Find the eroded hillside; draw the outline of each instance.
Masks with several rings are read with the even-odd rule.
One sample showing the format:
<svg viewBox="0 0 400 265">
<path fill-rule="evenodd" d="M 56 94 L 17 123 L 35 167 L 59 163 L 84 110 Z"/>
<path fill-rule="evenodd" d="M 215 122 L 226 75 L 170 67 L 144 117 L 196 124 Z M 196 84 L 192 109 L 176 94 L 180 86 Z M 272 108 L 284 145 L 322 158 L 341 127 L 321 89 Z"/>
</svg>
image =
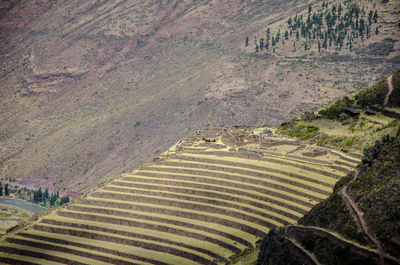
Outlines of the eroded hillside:
<svg viewBox="0 0 400 265">
<path fill-rule="evenodd" d="M 278 124 L 292 115 L 298 114 L 331 101 L 338 96 L 357 89 L 393 71 L 399 64 L 399 33 L 397 24 L 398 0 L 386 3 L 359 1 L 378 11 L 379 34 L 367 39 L 355 51 L 342 53 L 332 50 L 324 51 L 320 54 L 315 50 L 298 50 L 293 54 L 289 43 L 276 53 L 268 52 L 256 54 L 252 48 L 246 47 L 244 41 L 247 36 L 262 36 L 267 26 L 274 30 L 286 24 L 288 17 L 307 12 L 310 1 L 95 1 L 61 1 L 11 0 L 2 2 L 0 8 L 1 60 L 0 91 L 0 176 L 4 179 L 26 185 L 72 192 L 81 192 L 108 178 L 133 169 L 167 148 L 190 132 L 200 128 L 244 124 L 255 126 Z M 317 11 L 322 1 L 314 1 L 312 9 Z"/>
</svg>

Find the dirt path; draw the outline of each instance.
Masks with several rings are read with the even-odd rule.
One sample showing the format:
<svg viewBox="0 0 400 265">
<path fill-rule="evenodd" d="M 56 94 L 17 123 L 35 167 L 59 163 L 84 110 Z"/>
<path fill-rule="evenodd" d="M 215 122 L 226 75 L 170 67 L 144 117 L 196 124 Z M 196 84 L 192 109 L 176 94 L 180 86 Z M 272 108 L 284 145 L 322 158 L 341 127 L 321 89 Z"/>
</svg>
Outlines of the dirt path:
<svg viewBox="0 0 400 265">
<path fill-rule="evenodd" d="M 299 243 L 294 239 L 287 237 L 286 237 L 291 243 L 301 251 L 312 261 L 314 265 L 321 265 L 314 255 L 309 252 Z"/>
<path fill-rule="evenodd" d="M 388 91 L 386 95 L 384 100 L 384 104 L 382 105 L 387 105 L 389 97 L 391 94 L 393 89 L 392 84 L 392 75 L 387 78 L 388 86 Z"/>
<path fill-rule="evenodd" d="M 346 185 L 342 188 L 341 193 L 341 195 L 345 198 L 357 215 L 357 216 L 362 227 L 363 232 L 365 233 L 376 246 L 379 252 L 380 258 L 380 264 L 382 265 L 384 264 L 384 260 L 385 254 L 382 246 L 375 236 L 370 233 L 362 212 L 358 207 L 357 205 L 349 195 L 347 192 L 347 189 L 348 185 Z M 355 174 L 355 175 L 352 181 L 356 179 L 358 176 L 359 171 L 357 170 L 356 169 Z"/>
</svg>

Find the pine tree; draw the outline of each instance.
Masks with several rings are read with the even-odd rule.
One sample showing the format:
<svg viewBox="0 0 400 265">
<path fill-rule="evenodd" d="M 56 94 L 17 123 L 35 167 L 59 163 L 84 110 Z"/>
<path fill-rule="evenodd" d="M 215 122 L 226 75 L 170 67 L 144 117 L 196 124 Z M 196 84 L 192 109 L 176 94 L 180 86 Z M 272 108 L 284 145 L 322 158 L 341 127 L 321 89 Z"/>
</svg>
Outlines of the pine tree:
<svg viewBox="0 0 400 265">
<path fill-rule="evenodd" d="M 258 43 L 257 45 L 256 43 L 255 50 L 257 54 L 259 50 L 259 48 Z"/>
<path fill-rule="evenodd" d="M 377 36 L 379 33 L 379 27 L 376 27 L 376 28 L 375 32 Z"/>
<path fill-rule="evenodd" d="M 286 40 L 288 39 L 289 35 L 288 31 L 286 29 L 285 34 L 284 36 Z"/>
<path fill-rule="evenodd" d="M 70 200 L 69 196 L 64 196 L 60 198 L 60 205 L 62 205 L 69 202 Z"/>
<path fill-rule="evenodd" d="M 280 35 L 280 29 L 278 29 L 278 31 L 276 35 L 275 42 L 278 43 L 279 43 Z"/>
<path fill-rule="evenodd" d="M 319 53 L 321 49 L 321 45 L 319 40 L 318 42 L 318 49 Z"/>
<path fill-rule="evenodd" d="M 41 186 L 37 192 L 37 202 L 43 202 L 43 194 L 41 188 Z"/>
<path fill-rule="evenodd" d="M 3 196 L 3 187 L 1 181 L 0 184 L 0 196 Z"/>
<path fill-rule="evenodd" d="M 289 28 L 292 24 L 292 20 L 291 16 L 288 20 L 288 22 Z"/>
<path fill-rule="evenodd" d="M 9 196 L 10 195 L 9 190 L 9 184 L 7 183 L 6 182 L 4 190 L 5 196 Z"/>
<path fill-rule="evenodd" d="M 296 40 L 299 40 L 299 31 L 296 31 Z"/>
<path fill-rule="evenodd" d="M 368 16 L 368 19 L 370 25 L 372 22 L 373 15 L 373 11 L 371 9 Z"/>
<path fill-rule="evenodd" d="M 45 202 L 49 199 L 49 195 L 48 188 L 46 188 L 45 192 L 43 194 L 43 202 Z"/>
<path fill-rule="evenodd" d="M 308 14 L 310 14 L 312 10 L 312 6 L 310 3 L 308 9 Z"/>
<path fill-rule="evenodd" d="M 56 194 L 52 193 L 49 200 L 50 206 L 54 206 L 57 199 L 57 198 Z"/>
<path fill-rule="evenodd" d="M 378 15 L 377 11 L 376 9 L 373 17 L 374 22 L 377 23 Z"/>
<path fill-rule="evenodd" d="M 246 37 L 245 44 L 246 47 L 250 46 L 249 45 L 249 39 L 250 38 Z"/>
<path fill-rule="evenodd" d="M 264 40 L 265 39 L 261 38 L 259 43 L 259 47 L 261 51 L 263 51 L 264 45 Z"/>
</svg>

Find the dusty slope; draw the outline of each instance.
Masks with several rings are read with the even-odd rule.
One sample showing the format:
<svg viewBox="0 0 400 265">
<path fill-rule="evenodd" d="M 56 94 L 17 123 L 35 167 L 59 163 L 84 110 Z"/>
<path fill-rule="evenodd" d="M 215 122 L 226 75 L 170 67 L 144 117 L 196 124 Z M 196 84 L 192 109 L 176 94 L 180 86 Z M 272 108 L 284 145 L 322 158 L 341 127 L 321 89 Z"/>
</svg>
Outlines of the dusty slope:
<svg viewBox="0 0 400 265">
<path fill-rule="evenodd" d="M 390 72 L 399 65 L 399 36 L 394 17 L 399 4 L 394 0 L 385 5 L 377 1 L 382 27 L 380 35 L 365 41 L 366 48 L 357 53 L 340 56 L 332 52 L 320 57 L 301 52 L 294 57 L 288 52 L 277 55 L 255 56 L 253 50 L 244 47 L 244 38 L 264 33 L 266 25 L 276 21 L 284 23 L 288 16 L 307 8 L 309 1 L 68 1 L 48 1 L 5 1 L 0 10 L 0 65 L 0 174 L 2 178 L 11 178 L 25 184 L 52 188 L 53 186 L 79 192 L 107 178 L 129 170 L 146 161 L 159 149 L 163 150 L 191 131 L 208 126 L 243 124 L 253 125 L 276 124 L 292 115 L 317 106 Z"/>
</svg>

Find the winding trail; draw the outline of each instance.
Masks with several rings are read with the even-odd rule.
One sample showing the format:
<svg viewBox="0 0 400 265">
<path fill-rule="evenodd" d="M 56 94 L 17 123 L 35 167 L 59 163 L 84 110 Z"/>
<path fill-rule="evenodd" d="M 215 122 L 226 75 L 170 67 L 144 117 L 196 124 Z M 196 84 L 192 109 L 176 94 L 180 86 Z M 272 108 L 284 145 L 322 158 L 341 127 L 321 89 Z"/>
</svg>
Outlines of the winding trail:
<svg viewBox="0 0 400 265">
<path fill-rule="evenodd" d="M 387 78 L 388 86 L 388 91 L 385 97 L 383 105 L 387 105 L 389 98 L 389 97 L 391 94 L 393 89 L 392 84 L 392 75 Z"/>
<path fill-rule="evenodd" d="M 321 265 L 314 255 L 309 252 L 300 244 L 294 239 L 287 237 L 286 237 L 292 244 L 305 254 L 313 263 L 313 265 Z"/>
<path fill-rule="evenodd" d="M 383 265 L 384 263 L 385 254 L 382 245 L 375 236 L 371 233 L 370 232 L 365 220 L 362 212 L 354 201 L 349 195 L 347 192 L 347 189 L 348 185 L 346 185 L 341 189 L 341 194 L 346 200 L 350 205 L 357 215 L 357 216 L 362 227 L 363 232 L 367 235 L 370 240 L 375 244 L 379 252 L 380 258 L 380 264 Z M 354 177 L 350 183 L 355 180 L 358 176 L 359 172 L 358 168 L 355 172 L 355 176 Z"/>
</svg>

